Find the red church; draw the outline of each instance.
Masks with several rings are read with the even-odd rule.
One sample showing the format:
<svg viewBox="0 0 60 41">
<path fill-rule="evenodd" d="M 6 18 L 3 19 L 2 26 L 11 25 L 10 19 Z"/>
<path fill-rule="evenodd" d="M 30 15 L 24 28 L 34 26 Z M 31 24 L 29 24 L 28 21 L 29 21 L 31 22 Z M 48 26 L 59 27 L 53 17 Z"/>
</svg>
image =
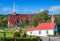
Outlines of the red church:
<svg viewBox="0 0 60 41">
<path fill-rule="evenodd" d="M 16 14 L 16 6 L 14 1 L 13 8 L 13 13 L 12 14 L 8 14 L 8 26 L 13 26 L 19 23 L 19 21 L 20 21 L 25 18 L 28 22 L 31 18 L 32 18 L 33 14 Z"/>
<path fill-rule="evenodd" d="M 15 14 L 9 14 L 8 17 L 8 26 L 13 26 L 17 24 L 18 23 L 20 23 L 18 22 L 25 18 L 28 22 L 32 17 L 34 15 L 30 14 L 17 14 L 13 13 Z"/>
</svg>

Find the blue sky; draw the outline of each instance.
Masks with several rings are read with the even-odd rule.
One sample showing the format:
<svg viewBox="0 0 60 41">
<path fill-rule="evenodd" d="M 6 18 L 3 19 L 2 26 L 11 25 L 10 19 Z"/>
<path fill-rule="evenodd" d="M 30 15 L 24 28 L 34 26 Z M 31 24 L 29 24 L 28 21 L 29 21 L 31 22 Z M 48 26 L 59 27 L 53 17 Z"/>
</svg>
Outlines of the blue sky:
<svg viewBox="0 0 60 41">
<path fill-rule="evenodd" d="M 47 10 L 49 11 L 49 14 L 52 14 L 52 11 L 55 15 L 56 14 L 60 13 L 60 0 L 15 0 L 16 2 L 16 12 L 19 14 L 32 14 L 40 12 L 46 9 Z M 13 6 L 14 0 L 0 0 L 0 14 L 8 14 L 13 13 Z"/>
</svg>

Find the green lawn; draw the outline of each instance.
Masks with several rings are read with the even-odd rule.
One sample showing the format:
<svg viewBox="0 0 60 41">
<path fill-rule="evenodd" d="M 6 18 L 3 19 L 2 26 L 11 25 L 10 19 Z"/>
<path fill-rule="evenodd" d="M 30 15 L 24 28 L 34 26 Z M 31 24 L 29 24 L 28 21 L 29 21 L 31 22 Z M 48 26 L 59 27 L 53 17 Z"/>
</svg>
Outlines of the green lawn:
<svg viewBox="0 0 60 41">
<path fill-rule="evenodd" d="M 14 37 L 13 34 L 14 36 L 13 31 L 19 29 L 17 27 L 15 28 L 6 28 L 5 33 L 6 31 L 6 37 L 14 38 L 12 37 Z M 4 37 L 4 33 L 2 32 L 0 32 L 0 38 L 3 38 Z M 20 28 L 20 30 L 23 30 L 21 31 L 26 32 L 27 28 Z M 2 30 L 4 31 L 3 27 Z M 21 35 L 22 37 L 22 32 Z"/>
<path fill-rule="evenodd" d="M 10 37 L 13 38 L 13 34 L 9 33 L 6 33 L 6 37 Z M 4 33 L 0 33 L 0 38 L 3 38 L 4 37 Z"/>
<path fill-rule="evenodd" d="M 1 34 L 0 32 L 0 38 L 4 37 L 2 32 Z"/>
</svg>

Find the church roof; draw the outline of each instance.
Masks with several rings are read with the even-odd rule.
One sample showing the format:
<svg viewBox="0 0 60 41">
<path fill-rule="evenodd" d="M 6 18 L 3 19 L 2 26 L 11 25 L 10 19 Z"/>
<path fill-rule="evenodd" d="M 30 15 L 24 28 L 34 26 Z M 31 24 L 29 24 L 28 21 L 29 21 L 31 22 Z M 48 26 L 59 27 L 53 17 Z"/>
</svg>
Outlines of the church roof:
<svg viewBox="0 0 60 41">
<path fill-rule="evenodd" d="M 23 19 L 23 18 L 27 18 L 25 19 L 30 20 L 32 18 L 33 14 L 19 14 L 13 15 L 15 14 L 10 14 L 9 13 L 8 18 L 9 23 L 13 25 L 17 23 L 15 23 L 17 19 L 18 21 L 19 19 L 19 21 Z"/>
<path fill-rule="evenodd" d="M 28 28 L 28 31 L 39 30 L 49 30 L 54 29 L 54 23 L 52 22 L 48 22 L 50 23 L 40 23 L 36 26 L 38 27 L 34 27 Z"/>
</svg>

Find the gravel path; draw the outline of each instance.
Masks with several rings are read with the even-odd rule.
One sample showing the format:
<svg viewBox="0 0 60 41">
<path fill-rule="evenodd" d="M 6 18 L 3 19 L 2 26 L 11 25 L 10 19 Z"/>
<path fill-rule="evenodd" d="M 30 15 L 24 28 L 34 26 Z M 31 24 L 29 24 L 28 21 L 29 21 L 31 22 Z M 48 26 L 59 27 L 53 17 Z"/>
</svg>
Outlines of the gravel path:
<svg viewBox="0 0 60 41">
<path fill-rule="evenodd" d="M 50 41 L 60 41 L 60 38 L 58 37 L 50 37 Z M 49 37 L 41 37 L 43 41 L 49 41 Z"/>
</svg>

